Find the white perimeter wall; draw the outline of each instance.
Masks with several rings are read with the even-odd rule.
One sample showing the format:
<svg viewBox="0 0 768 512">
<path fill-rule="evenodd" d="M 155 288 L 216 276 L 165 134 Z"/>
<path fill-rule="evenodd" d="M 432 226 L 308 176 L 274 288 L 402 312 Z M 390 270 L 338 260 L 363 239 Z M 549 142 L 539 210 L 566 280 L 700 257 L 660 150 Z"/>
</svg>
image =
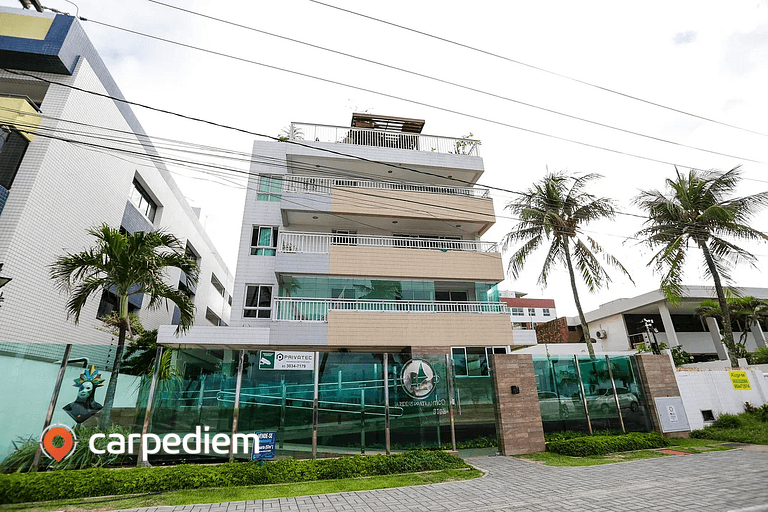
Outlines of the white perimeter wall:
<svg viewBox="0 0 768 512">
<path fill-rule="evenodd" d="M 692 430 L 702 429 L 705 425 L 701 411 L 706 410 L 711 410 L 716 418 L 722 413 L 737 414 L 744 412 L 744 401 L 756 406 L 768 403 L 768 382 L 760 369 L 745 369 L 739 371 L 746 371 L 752 390 L 734 390 L 728 371 L 676 371 L 676 377 L 690 425 Z"/>
</svg>

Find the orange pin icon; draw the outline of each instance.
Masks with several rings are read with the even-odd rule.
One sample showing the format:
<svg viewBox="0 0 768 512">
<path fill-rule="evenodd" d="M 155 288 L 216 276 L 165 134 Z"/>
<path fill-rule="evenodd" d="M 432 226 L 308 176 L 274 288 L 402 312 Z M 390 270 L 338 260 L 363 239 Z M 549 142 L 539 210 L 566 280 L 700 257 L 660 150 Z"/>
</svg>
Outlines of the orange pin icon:
<svg viewBox="0 0 768 512">
<path fill-rule="evenodd" d="M 58 424 L 49 426 L 43 433 L 42 438 L 43 451 L 50 457 L 59 462 L 68 456 L 73 450 L 76 443 L 76 437 L 74 433 L 71 429 L 63 425 Z M 54 440 L 60 436 L 63 440 L 63 444 L 59 447 L 54 446 Z"/>
</svg>

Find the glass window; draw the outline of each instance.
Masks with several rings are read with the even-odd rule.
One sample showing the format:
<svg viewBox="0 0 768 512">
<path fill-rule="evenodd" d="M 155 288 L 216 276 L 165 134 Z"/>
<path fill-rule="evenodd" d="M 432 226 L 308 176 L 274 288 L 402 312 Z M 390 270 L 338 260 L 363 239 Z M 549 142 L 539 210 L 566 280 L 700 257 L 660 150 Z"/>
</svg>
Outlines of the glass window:
<svg viewBox="0 0 768 512">
<path fill-rule="evenodd" d="M 513 316 L 522 316 L 524 315 L 524 311 L 523 308 L 515 307 L 511 307 L 513 308 L 510 308 L 512 317 Z"/>
<path fill-rule="evenodd" d="M 542 312 L 543 316 L 550 316 L 550 309 L 548 308 L 543 308 Z"/>
<path fill-rule="evenodd" d="M 535 308 L 528 308 L 528 315 L 531 316 L 535 316 Z"/>
<path fill-rule="evenodd" d="M 278 227 L 260 226 L 253 226 L 250 255 L 259 255 L 274 256 L 276 252 L 278 233 Z"/>
<path fill-rule="evenodd" d="M 456 347 L 452 349 L 452 357 L 454 368 L 454 376 L 467 376 L 466 351 L 464 347 Z"/>
<path fill-rule="evenodd" d="M 261 176 L 259 182 L 257 198 L 258 201 L 280 201 L 281 197 L 280 195 L 282 187 L 282 179 L 266 176 Z"/>
<path fill-rule="evenodd" d="M 248 285 L 246 288 L 246 296 L 243 316 L 247 318 L 263 318 L 267 319 L 271 318 L 271 309 L 272 287 L 268 285 Z"/>
<path fill-rule="evenodd" d="M 211 276 L 211 282 L 213 286 L 219 294 L 223 297 L 225 297 L 226 293 L 225 287 L 221 284 L 220 280 L 216 277 L 214 273 L 212 273 Z"/>
<path fill-rule="evenodd" d="M 212 324 L 216 326 L 219 326 L 223 324 L 223 323 L 219 317 L 219 316 L 214 313 L 210 308 L 206 308 L 206 319 Z"/>
<path fill-rule="evenodd" d="M 132 189 L 130 193 L 130 199 L 139 211 L 143 214 L 152 222 L 154 222 L 157 206 L 143 187 L 139 184 L 137 180 L 134 180 Z"/>
</svg>

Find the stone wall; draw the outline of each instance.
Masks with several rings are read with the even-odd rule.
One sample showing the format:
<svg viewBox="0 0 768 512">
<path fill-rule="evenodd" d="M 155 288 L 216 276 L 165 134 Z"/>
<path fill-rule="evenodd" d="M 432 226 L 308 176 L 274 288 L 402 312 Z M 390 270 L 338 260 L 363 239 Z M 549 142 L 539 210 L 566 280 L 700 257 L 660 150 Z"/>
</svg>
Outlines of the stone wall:
<svg viewBox="0 0 768 512">
<path fill-rule="evenodd" d="M 545 451 L 545 443 L 532 356 L 528 354 L 497 354 L 493 356 L 492 373 L 494 401 L 496 405 L 496 427 L 501 455 L 507 456 Z M 519 387 L 519 394 L 512 394 L 511 386 Z"/>
<path fill-rule="evenodd" d="M 676 371 L 668 355 L 638 354 L 636 357 L 644 394 L 648 405 L 654 430 L 662 432 L 660 419 L 655 406 L 655 397 L 681 397 L 676 377 Z M 674 432 L 663 434 L 668 437 L 688 437 L 690 432 Z"/>
<path fill-rule="evenodd" d="M 539 344 L 545 343 L 578 343 L 581 339 L 581 331 L 569 331 L 566 317 L 561 317 L 549 322 L 537 324 L 535 328 L 537 341 Z"/>
</svg>

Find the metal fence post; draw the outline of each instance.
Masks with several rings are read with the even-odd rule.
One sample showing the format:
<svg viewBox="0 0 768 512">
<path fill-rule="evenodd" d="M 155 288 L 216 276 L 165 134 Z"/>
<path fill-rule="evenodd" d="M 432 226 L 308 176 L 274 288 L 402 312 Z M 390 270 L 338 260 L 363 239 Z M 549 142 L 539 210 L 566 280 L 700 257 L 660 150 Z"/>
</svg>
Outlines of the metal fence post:
<svg viewBox="0 0 768 512">
<path fill-rule="evenodd" d="M 149 392 L 142 429 L 137 460 L 137 467 L 149 466 L 147 455 L 143 451 L 143 440 L 148 432 L 151 418 L 152 408 L 155 393 L 164 350 L 164 346 L 158 346 L 156 352 L 155 365 L 151 382 Z"/>
<path fill-rule="evenodd" d="M 42 431 L 46 429 L 50 426 L 57 402 L 64 376 L 65 371 L 71 350 L 72 344 L 67 344 L 64 353 L 60 366 L 49 406 Z M 42 444 L 38 443 L 31 468 L 33 472 L 38 470 L 39 465 L 42 454 Z"/>
<path fill-rule="evenodd" d="M 239 350 L 238 367 L 236 381 L 235 399 L 233 413 L 232 428 L 229 461 L 233 462 L 236 447 L 235 442 L 235 435 L 238 431 L 238 426 L 239 412 L 242 377 L 244 366 L 245 350 Z"/>
<path fill-rule="evenodd" d="M 580 392 L 581 390 L 582 399 L 588 425 L 588 428 L 590 435 L 593 433 L 590 416 L 588 408 L 588 404 L 579 364 L 578 356 L 574 355 L 575 366 L 579 382 Z"/>
<path fill-rule="evenodd" d="M 450 422 L 451 438 L 452 450 L 457 452 L 455 429 L 454 406 L 453 408 L 454 400 L 454 389 L 452 365 L 450 354 L 446 353 L 445 355 L 446 367 L 446 375 L 448 382 L 448 392 L 449 398 L 448 402 Z"/>
<path fill-rule="evenodd" d="M 389 353 L 383 353 L 383 373 L 384 395 L 384 416 L 385 438 L 385 451 L 388 456 L 391 452 L 390 433 L 390 417 L 389 394 L 388 361 L 389 357 Z"/>
<path fill-rule="evenodd" d="M 319 414 L 318 415 L 319 403 L 319 351 L 314 353 L 314 387 L 313 391 L 312 434 L 312 458 L 317 459 L 317 445 L 318 441 L 317 437 Z"/>
<path fill-rule="evenodd" d="M 611 382 L 614 397 L 617 409 L 621 427 L 623 432 L 626 433 L 626 430 L 623 419 L 620 402 L 615 384 L 614 378 L 611 366 L 610 359 L 608 355 L 606 355 L 606 362 Z"/>
</svg>

